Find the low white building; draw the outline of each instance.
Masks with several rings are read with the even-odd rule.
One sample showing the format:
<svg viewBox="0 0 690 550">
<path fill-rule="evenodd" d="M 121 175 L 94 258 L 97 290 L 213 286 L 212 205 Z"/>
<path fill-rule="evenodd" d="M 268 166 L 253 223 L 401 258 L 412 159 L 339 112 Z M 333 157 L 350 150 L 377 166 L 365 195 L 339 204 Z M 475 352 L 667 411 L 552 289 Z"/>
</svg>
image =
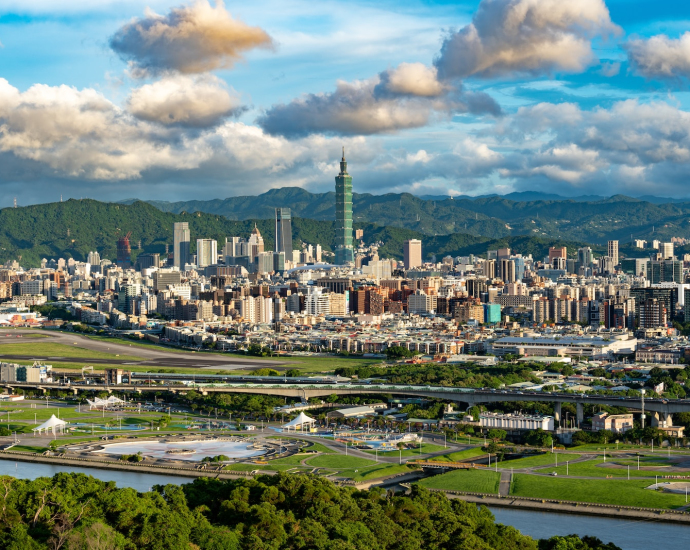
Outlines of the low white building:
<svg viewBox="0 0 690 550">
<path fill-rule="evenodd" d="M 530 415 L 522 415 L 514 413 L 503 414 L 499 413 L 484 412 L 480 414 L 480 424 L 482 427 L 508 430 L 534 430 L 541 429 L 547 431 L 554 431 L 554 418 L 550 416 Z"/>
<path fill-rule="evenodd" d="M 637 339 L 626 333 L 621 333 L 605 338 L 598 336 L 572 336 L 556 337 L 550 336 L 546 337 L 539 335 L 515 336 L 500 338 L 492 343 L 491 350 L 494 355 L 501 356 L 509 353 L 526 357 L 536 356 L 541 357 L 564 357 L 568 356 L 583 357 L 594 359 L 604 359 L 611 358 L 615 354 L 630 354 L 636 351 Z"/>
</svg>

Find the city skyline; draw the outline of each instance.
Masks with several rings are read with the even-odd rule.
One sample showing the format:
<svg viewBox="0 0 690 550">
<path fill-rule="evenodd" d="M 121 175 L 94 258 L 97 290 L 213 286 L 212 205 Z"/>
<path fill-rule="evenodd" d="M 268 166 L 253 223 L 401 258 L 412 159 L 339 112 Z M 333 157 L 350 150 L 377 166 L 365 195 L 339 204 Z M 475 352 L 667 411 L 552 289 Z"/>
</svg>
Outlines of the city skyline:
<svg viewBox="0 0 690 550">
<path fill-rule="evenodd" d="M 358 161 L 358 187 L 362 193 L 412 192 L 418 195 L 476 195 L 522 191 L 557 192 L 565 196 L 596 194 L 688 196 L 684 183 L 690 157 L 687 34 L 690 5 L 679 2 L 652 3 L 648 0 L 575 0 L 565 3 L 518 0 L 464 0 L 454 3 L 344 3 L 336 0 L 320 5 L 300 1 L 277 9 L 273 0 L 244 5 L 203 0 L 176 2 L 168 0 L 62 4 L 51 1 L 24 3 L 8 0 L 0 24 L 0 86 L 2 135 L 0 139 L 0 183 L 6 195 L 0 206 L 10 206 L 14 197 L 22 204 L 90 196 L 100 200 L 221 198 L 258 193 L 287 184 L 318 192 L 329 181 L 342 143 Z"/>
</svg>

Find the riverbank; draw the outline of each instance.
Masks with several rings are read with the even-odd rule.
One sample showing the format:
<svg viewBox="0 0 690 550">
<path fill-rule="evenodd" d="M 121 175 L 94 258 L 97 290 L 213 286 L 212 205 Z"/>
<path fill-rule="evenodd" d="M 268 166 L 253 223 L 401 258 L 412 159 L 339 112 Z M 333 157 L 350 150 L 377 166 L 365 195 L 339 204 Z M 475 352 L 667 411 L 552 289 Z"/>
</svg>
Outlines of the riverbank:
<svg viewBox="0 0 690 550">
<path fill-rule="evenodd" d="M 233 479 L 249 477 L 253 474 L 249 472 L 208 469 L 187 468 L 180 466 L 157 465 L 140 463 L 133 463 L 118 461 L 103 460 L 61 456 L 61 457 L 37 455 L 10 451 L 0 451 L 0 460 L 16 461 L 34 463 L 90 468 L 126 472 L 159 474 L 183 477 L 212 477 L 222 479 Z"/>
<path fill-rule="evenodd" d="M 690 525 L 690 512 L 681 510 L 668 510 L 645 508 L 637 508 L 622 506 L 616 506 L 560 500 L 558 501 L 509 496 L 505 497 L 476 493 L 466 493 L 455 491 L 449 491 L 441 489 L 428 489 L 435 492 L 444 492 L 448 498 L 455 498 L 491 507 L 499 507 L 547 512 L 586 515 L 615 518 L 624 518 L 642 520 L 652 520 L 658 522 L 664 522 Z"/>
</svg>

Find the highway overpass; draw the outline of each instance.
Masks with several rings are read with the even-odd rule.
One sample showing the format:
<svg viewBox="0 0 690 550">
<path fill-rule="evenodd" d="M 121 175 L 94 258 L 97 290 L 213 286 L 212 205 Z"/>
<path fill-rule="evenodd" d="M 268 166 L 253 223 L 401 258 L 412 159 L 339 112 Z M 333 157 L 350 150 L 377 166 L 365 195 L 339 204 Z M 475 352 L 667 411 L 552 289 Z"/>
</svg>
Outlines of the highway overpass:
<svg viewBox="0 0 690 550">
<path fill-rule="evenodd" d="M 73 391 L 76 395 L 79 391 L 98 392 L 102 391 L 169 392 L 181 394 L 194 390 L 206 395 L 210 393 L 241 393 L 270 395 L 308 399 L 312 397 L 324 397 L 334 394 L 340 396 L 375 394 L 385 394 L 427 398 L 458 402 L 470 405 L 503 402 L 528 402 L 533 401 L 554 403 L 555 413 L 555 420 L 560 421 L 561 408 L 564 403 L 570 403 L 576 405 L 578 425 L 584 420 L 583 404 L 622 407 L 637 411 L 642 411 L 642 399 L 633 398 L 597 395 L 535 392 L 519 392 L 450 387 L 379 384 L 292 384 L 287 381 L 283 383 L 267 384 L 155 384 L 126 384 L 116 385 L 94 384 L 83 385 L 75 384 L 41 384 L 17 382 L 5 383 L 5 388 L 37 389 L 45 392 L 51 390 Z M 662 421 L 671 426 L 673 413 L 690 412 L 690 399 L 681 400 L 656 398 L 643 400 L 645 413 L 651 413 L 653 425 Z"/>
</svg>

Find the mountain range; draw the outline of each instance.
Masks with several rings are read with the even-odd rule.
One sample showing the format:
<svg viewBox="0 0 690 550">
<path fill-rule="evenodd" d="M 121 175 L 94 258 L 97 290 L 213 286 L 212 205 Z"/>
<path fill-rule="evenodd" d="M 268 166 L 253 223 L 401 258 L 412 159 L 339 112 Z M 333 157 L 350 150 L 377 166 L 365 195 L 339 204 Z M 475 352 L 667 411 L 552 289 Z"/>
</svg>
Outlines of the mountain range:
<svg viewBox="0 0 690 550">
<path fill-rule="evenodd" d="M 634 239 L 669 240 L 672 236 L 690 238 L 690 201 L 666 199 L 651 196 L 646 199 L 624 196 L 567 198 L 528 192 L 502 196 L 466 197 L 418 197 L 407 193 L 377 195 L 353 193 L 353 218 L 356 223 L 372 223 L 380 226 L 404 228 L 430 236 L 462 233 L 494 239 L 525 235 L 556 239 L 603 244 L 609 239 L 629 243 Z M 224 199 L 171 202 L 147 201 L 159 210 L 172 213 L 201 212 L 226 217 L 231 220 L 272 219 L 275 207 L 291 207 L 293 216 L 323 221 L 334 220 L 335 192 L 311 193 L 301 188 L 287 187 L 273 190 L 257 196 L 241 196 Z"/>
<path fill-rule="evenodd" d="M 567 246 L 571 257 L 581 246 L 591 246 L 596 255 L 604 253 L 606 239 L 619 239 L 621 257 L 646 257 L 650 251 L 634 248 L 630 238 L 669 240 L 672 236 L 690 238 L 690 202 L 657 203 L 619 195 L 595 200 L 556 199 L 528 194 L 529 200 L 514 200 L 501 196 L 440 198 L 422 198 L 407 194 L 370 195 L 357 193 L 353 198 L 356 228 L 364 229 L 364 244 L 382 243 L 379 256 L 401 259 L 404 240 L 413 238 L 422 239 L 424 258 L 484 254 L 489 250 L 506 247 L 539 260 L 548 254 L 549 246 Z M 103 258 L 115 259 L 117 238 L 131 231 L 132 259 L 143 251 L 165 253 L 166 245 L 172 245 L 172 226 L 175 221 L 189 221 L 194 252 L 196 238 L 215 238 L 222 246 L 228 236 L 248 237 L 255 224 L 264 236 L 266 250 L 272 250 L 274 235 L 274 208 L 288 206 L 293 212 L 293 247 L 298 250 L 303 243 L 320 244 L 329 251 L 334 239 L 334 193 L 313 194 L 299 188 L 282 188 L 259 195 L 208 201 L 166 202 L 129 200 L 114 204 L 84 199 L 0 210 L 0 261 L 19 259 L 23 267 L 39 266 L 41 258 L 71 257 L 84 261 L 90 250 L 98 251 Z M 690 250 L 676 247 L 678 255 Z"/>
</svg>

